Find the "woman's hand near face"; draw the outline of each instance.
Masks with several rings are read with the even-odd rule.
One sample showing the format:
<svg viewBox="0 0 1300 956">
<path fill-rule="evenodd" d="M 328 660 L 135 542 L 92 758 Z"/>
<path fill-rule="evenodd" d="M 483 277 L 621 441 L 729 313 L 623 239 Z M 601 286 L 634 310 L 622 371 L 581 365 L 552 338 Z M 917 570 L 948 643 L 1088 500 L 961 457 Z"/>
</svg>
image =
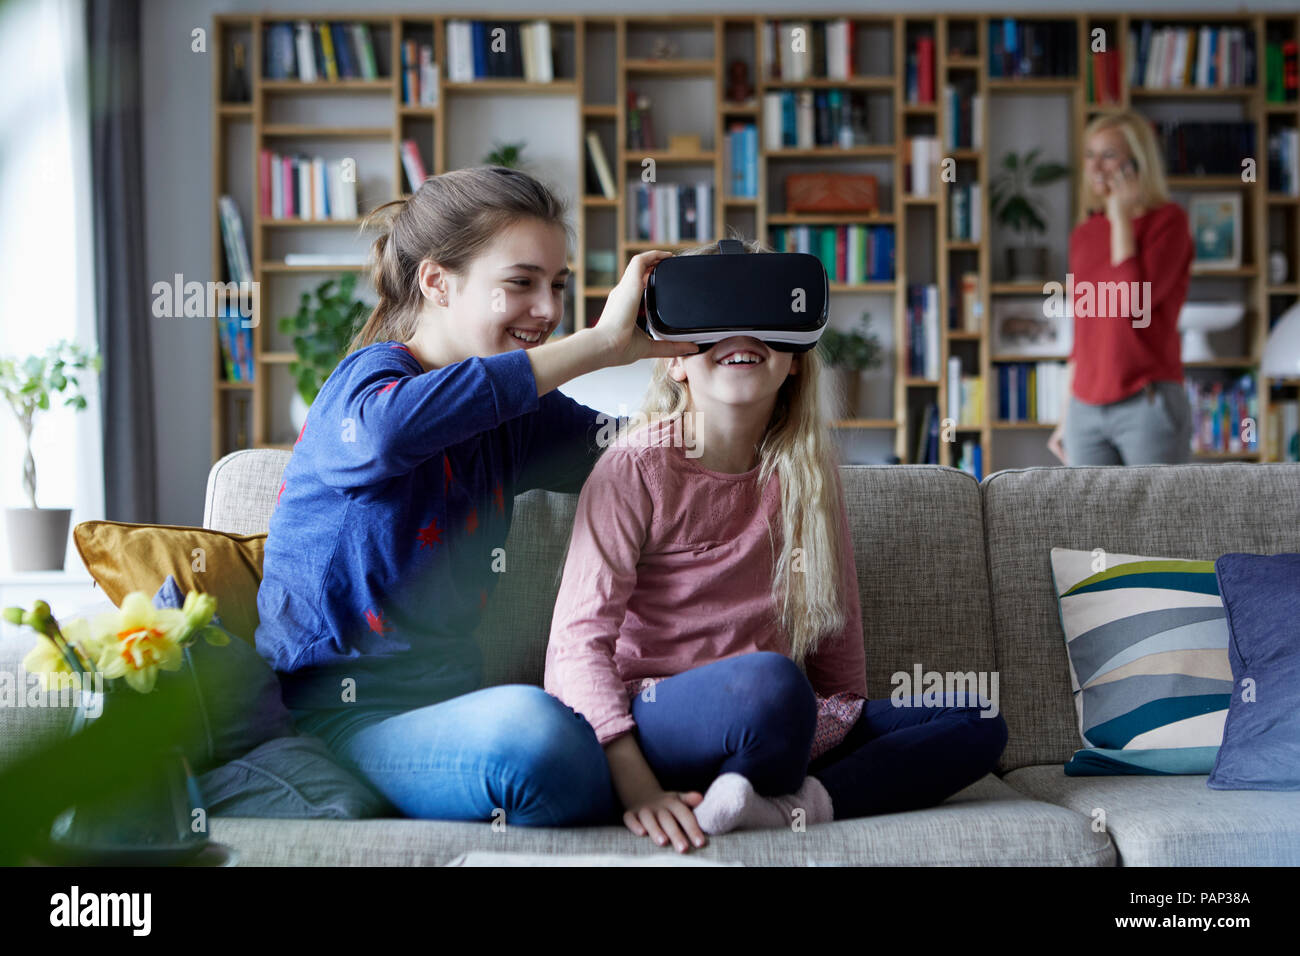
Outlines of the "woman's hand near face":
<svg viewBox="0 0 1300 956">
<path fill-rule="evenodd" d="M 1126 221 L 1132 217 L 1139 203 L 1140 196 L 1138 178 L 1130 161 L 1122 165 L 1118 170 L 1107 177 L 1106 204 L 1106 215 L 1112 221 Z"/>
</svg>

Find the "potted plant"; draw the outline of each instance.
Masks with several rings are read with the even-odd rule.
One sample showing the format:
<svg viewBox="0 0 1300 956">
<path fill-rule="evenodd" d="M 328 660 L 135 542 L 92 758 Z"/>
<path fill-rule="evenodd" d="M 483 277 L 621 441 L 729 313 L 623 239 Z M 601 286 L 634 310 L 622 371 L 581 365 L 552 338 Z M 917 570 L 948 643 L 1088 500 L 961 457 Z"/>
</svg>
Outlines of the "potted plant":
<svg viewBox="0 0 1300 956">
<path fill-rule="evenodd" d="M 100 371 L 101 358 L 66 340 L 61 340 L 41 355 L 31 355 L 21 361 L 15 358 L 0 358 L 0 391 L 17 418 L 24 434 L 23 485 L 30 508 L 6 508 L 6 520 L 12 570 L 16 571 L 63 570 L 71 509 L 39 508 L 36 499 L 36 472 L 31 440 L 37 414 L 49 410 L 55 393 L 66 396 L 63 404 L 82 411 L 87 405 L 76 373 L 85 370 Z"/>
<path fill-rule="evenodd" d="M 1008 267 L 1011 281 L 1037 281 L 1045 279 L 1047 272 L 1047 247 L 1040 241 L 1034 245 L 1034 237 L 1041 238 L 1047 231 L 1042 200 L 1030 191 L 1054 183 L 1067 176 L 1068 166 L 1055 162 L 1038 162 L 1040 149 L 1036 148 L 1021 156 L 1012 151 L 1005 154 L 1002 161 L 1003 171 L 992 181 L 990 196 L 991 210 L 999 224 L 1012 230 L 1021 241 L 1007 249 Z"/>
<path fill-rule="evenodd" d="M 306 419 L 308 410 L 326 380 L 345 355 L 349 344 L 368 312 L 368 307 L 353 296 L 357 276 L 350 273 L 323 281 L 312 293 L 303 291 L 297 313 L 278 319 L 279 332 L 291 336 L 297 358 L 288 365 L 296 386 L 290 409 L 290 417 L 296 434 L 300 432 Z"/>
<path fill-rule="evenodd" d="M 494 150 L 487 155 L 484 160 L 484 164 L 501 166 L 516 169 L 522 169 L 522 152 L 525 147 L 526 143 L 522 142 L 507 144 L 496 144 Z"/>
<path fill-rule="evenodd" d="M 857 418 L 858 410 L 861 372 L 879 365 L 881 361 L 881 346 L 878 339 L 869 329 L 871 318 L 870 313 L 863 312 L 856 328 L 843 332 L 828 325 L 818 342 L 818 351 L 827 369 L 822 398 L 829 420 Z"/>
</svg>

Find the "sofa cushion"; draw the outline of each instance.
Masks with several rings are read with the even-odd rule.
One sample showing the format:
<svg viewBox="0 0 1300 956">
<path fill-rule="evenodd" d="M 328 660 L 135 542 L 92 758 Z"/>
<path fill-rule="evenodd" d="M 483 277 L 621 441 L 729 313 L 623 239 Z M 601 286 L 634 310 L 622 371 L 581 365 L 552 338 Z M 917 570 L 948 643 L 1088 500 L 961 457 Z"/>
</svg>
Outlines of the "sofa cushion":
<svg viewBox="0 0 1300 956">
<path fill-rule="evenodd" d="M 228 454 L 216 462 L 210 470 L 206 487 L 203 527 L 238 534 L 265 534 L 269 528 L 270 519 L 275 507 L 283 473 L 292 453 L 285 449 L 247 449 Z"/>
<path fill-rule="evenodd" d="M 203 772 L 241 757 L 266 741 L 296 733 L 290 713 L 283 703 L 278 677 L 250 644 L 233 638 L 224 646 L 215 646 L 202 639 L 195 640 L 185 651 L 185 666 L 175 674 L 160 673 L 159 680 L 178 680 L 193 691 L 193 706 L 200 716 L 198 727 L 205 739 L 191 743 L 186 750 L 196 771 Z M 153 603 L 158 608 L 181 608 L 186 594 L 173 576 L 168 575 L 154 596 Z M 213 624 L 224 629 L 219 601 Z"/>
<path fill-rule="evenodd" d="M 1210 560 L 1232 551 L 1271 553 L 1300 550 L 1300 463 L 1230 463 L 1212 464 L 1030 468 L 995 472 L 981 482 L 995 640 L 1001 682 L 1002 709 L 1011 736 L 997 768 L 1000 772 L 1028 765 L 1055 764 L 1058 771 L 1078 747 L 1078 731 L 1050 561 L 1050 548 L 1056 547 Z"/>
<path fill-rule="evenodd" d="M 995 670 L 978 484 L 964 472 L 940 466 L 844 466 L 841 471 L 857 570 L 866 654 L 868 692 L 873 699 L 887 697 L 897 680 L 912 679 L 916 669 L 943 674 L 987 674 Z M 509 563 L 475 633 L 484 651 L 486 684 L 542 683 L 546 647 L 578 496 L 536 490 L 519 495 L 506 547 Z"/>
<path fill-rule="evenodd" d="M 1215 566 L 1227 609 L 1231 637 L 1229 648 L 1234 690 L 1222 742 L 1207 785 L 1215 789 L 1300 790 L 1300 626 L 1300 554 L 1261 555 L 1231 554 L 1220 557 Z"/>
<path fill-rule="evenodd" d="M 1143 557 L 1135 555 L 1051 548 L 1051 559 L 1082 742 L 1087 749 L 1078 751 L 1064 767 L 1068 775 L 1093 775 L 1113 773 L 1209 773 L 1221 742 L 1232 682 L 1227 650 L 1228 628 L 1212 562 Z"/>
<path fill-rule="evenodd" d="M 1106 829 L 1119 853 L 1119 866 L 1300 866 L 1300 794 L 1262 791 L 1216 791 L 1206 788 L 1206 776 L 1133 776 L 1067 777 L 1060 765 L 1024 767 L 1007 774 L 1004 781 L 1027 796 L 1071 809 Z"/>
<path fill-rule="evenodd" d="M 252 646 L 258 621 L 257 596 L 262 570 L 265 534 L 241 535 L 183 526 L 139 524 L 97 520 L 78 523 L 72 534 L 87 571 L 117 606 L 133 590 L 152 594 L 166 577 L 174 577 L 184 594 L 195 589 L 215 596 L 225 629 Z"/>
<path fill-rule="evenodd" d="M 1112 866 L 1115 860 L 1115 849 L 1107 835 L 1091 831 L 1084 817 L 1058 806 L 1028 799 L 990 774 L 931 809 L 809 826 L 804 833 L 780 829 L 742 831 L 711 837 L 708 847 L 690 852 L 694 858 L 754 865 L 813 865 L 949 866 L 994 865 L 1023 866 Z M 211 838 L 238 850 L 240 865 L 337 866 L 343 865 L 416 866 L 444 865 L 465 852 L 483 851 L 536 854 L 662 855 L 671 852 L 619 826 L 571 828 L 494 827 L 490 824 L 399 819 L 342 823 L 330 821 L 277 821 L 273 823 L 227 817 L 210 820 Z"/>
<path fill-rule="evenodd" d="M 321 739 L 308 735 L 289 735 L 268 740 L 236 759 L 200 775 L 197 782 L 206 807 L 212 817 L 350 820 L 400 815 L 394 807 L 365 781 L 342 765 Z"/>
</svg>

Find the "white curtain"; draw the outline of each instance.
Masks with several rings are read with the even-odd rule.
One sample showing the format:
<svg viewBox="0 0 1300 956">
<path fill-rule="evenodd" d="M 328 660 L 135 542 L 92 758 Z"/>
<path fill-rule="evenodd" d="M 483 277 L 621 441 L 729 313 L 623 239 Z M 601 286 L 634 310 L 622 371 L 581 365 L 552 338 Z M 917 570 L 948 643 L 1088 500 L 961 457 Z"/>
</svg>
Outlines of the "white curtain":
<svg viewBox="0 0 1300 956">
<path fill-rule="evenodd" d="M 11 0 L 0 8 L 0 354 L 22 356 L 41 352 L 62 337 L 97 350 L 90 203 L 89 127 L 86 114 L 85 35 L 81 0 Z M 72 507 L 72 523 L 103 517 L 104 504 L 100 410 L 97 376 L 80 376 L 90 406 L 79 413 L 57 402 L 38 418 L 33 437 L 38 507 Z M 0 406 L 0 506 L 29 507 L 22 488 L 22 434 L 10 409 Z M 0 568 L 9 569 L 8 544 L 0 521 Z M 70 544 L 66 568 L 84 575 L 80 559 Z"/>
</svg>

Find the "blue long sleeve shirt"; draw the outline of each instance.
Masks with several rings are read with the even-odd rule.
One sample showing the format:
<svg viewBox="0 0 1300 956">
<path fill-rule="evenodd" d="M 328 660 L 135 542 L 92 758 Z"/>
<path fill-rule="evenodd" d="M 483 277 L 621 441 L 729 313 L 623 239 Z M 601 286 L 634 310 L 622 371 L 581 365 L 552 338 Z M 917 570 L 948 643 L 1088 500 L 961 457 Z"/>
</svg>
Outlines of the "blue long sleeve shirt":
<svg viewBox="0 0 1300 956">
<path fill-rule="evenodd" d="M 321 388 L 287 465 L 266 542 L 255 646 L 279 675 L 285 704 L 292 709 L 341 709 L 352 705 L 415 708 L 473 691 L 481 685 L 483 661 L 472 632 L 499 576 L 493 567 L 509 531 L 514 495 L 533 488 L 578 492 L 599 453 L 597 439 L 606 417 L 555 390 L 540 398 L 529 358 L 521 349 L 426 371 L 404 344 L 382 341 L 347 355 Z"/>
</svg>

